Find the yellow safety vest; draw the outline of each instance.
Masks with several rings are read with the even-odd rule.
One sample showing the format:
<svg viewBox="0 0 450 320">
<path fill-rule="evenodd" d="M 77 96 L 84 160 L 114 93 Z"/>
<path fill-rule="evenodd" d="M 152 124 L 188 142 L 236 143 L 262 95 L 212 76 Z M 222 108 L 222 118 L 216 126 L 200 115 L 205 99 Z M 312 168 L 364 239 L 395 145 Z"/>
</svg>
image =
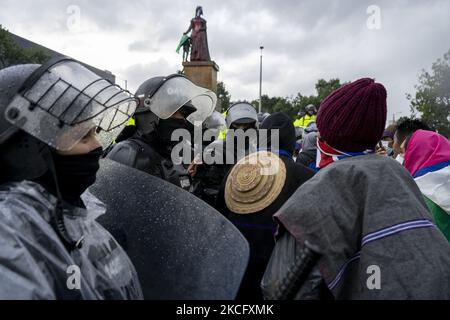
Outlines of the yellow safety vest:
<svg viewBox="0 0 450 320">
<path fill-rule="evenodd" d="M 126 125 L 127 126 L 134 126 L 136 125 L 135 120 L 132 116 L 128 121 Z"/>
<path fill-rule="evenodd" d="M 309 123 L 314 122 L 316 121 L 316 117 L 315 115 L 311 116 L 307 114 L 305 116 L 301 118 L 294 121 L 294 126 L 297 127 L 306 128 Z"/>
<path fill-rule="evenodd" d="M 225 141 L 226 139 L 227 134 L 228 130 L 226 127 L 225 129 L 221 130 L 219 135 L 218 140 L 220 140 Z M 227 115 L 227 111 L 223 112 L 222 114 L 226 120 Z"/>
</svg>

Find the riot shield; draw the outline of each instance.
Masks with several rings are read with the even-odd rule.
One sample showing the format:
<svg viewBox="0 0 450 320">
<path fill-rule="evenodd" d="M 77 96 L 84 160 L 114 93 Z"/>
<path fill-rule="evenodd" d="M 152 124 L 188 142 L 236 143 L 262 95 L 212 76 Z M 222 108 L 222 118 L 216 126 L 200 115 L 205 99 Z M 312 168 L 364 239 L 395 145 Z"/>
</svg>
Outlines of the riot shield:
<svg viewBox="0 0 450 320">
<path fill-rule="evenodd" d="M 238 230 L 223 216 L 209 205 L 187 192 L 169 183 L 145 173 L 109 160 L 103 159 L 99 170 L 96 183 L 89 190 L 107 205 L 107 213 L 98 220 L 116 239 L 126 251 L 136 268 L 142 287 L 145 299 L 190 300 L 229 300 L 235 298 L 248 262 L 249 252 L 248 243 Z"/>
</svg>

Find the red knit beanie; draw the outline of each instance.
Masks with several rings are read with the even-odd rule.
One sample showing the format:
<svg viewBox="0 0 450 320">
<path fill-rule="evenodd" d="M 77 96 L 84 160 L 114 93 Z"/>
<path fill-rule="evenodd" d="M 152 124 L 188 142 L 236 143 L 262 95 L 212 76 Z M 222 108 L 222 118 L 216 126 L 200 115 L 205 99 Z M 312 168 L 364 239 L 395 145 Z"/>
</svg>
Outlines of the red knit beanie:
<svg viewBox="0 0 450 320">
<path fill-rule="evenodd" d="M 342 87 L 333 92 L 322 102 L 317 118 L 317 124 L 321 138 L 329 145 L 341 151 L 356 152 L 364 151 L 369 149 L 373 150 L 375 146 L 381 139 L 385 127 L 387 112 L 387 95 L 386 90 L 382 84 L 376 83 L 373 79 L 363 78 Z"/>
</svg>

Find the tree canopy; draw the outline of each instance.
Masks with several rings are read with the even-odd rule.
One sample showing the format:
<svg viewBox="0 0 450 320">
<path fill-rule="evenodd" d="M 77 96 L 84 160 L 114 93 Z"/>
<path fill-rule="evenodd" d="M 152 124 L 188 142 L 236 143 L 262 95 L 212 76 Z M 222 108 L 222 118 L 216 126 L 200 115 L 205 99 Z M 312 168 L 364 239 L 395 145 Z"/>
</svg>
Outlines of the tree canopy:
<svg viewBox="0 0 450 320">
<path fill-rule="evenodd" d="M 332 92 L 342 86 L 342 85 L 339 79 L 333 79 L 327 80 L 323 79 L 319 79 L 315 85 L 316 93 L 308 96 L 304 95 L 299 92 L 294 98 L 288 97 L 270 97 L 267 95 L 262 95 L 262 111 L 270 113 L 279 112 L 284 112 L 291 116 L 293 119 L 297 117 L 298 113 L 305 112 L 305 107 L 310 104 L 314 105 L 318 108 L 323 100 Z M 257 99 L 251 102 L 254 106 L 258 106 L 259 102 Z"/>
<path fill-rule="evenodd" d="M 450 124 L 449 120 L 450 114 L 450 50 L 444 55 L 443 59 L 439 59 L 433 63 L 430 71 L 422 70 L 419 79 L 419 83 L 416 87 L 417 91 L 414 96 L 408 94 L 407 97 L 411 103 L 411 108 L 413 115 L 420 113 L 421 120 L 438 131 L 441 134 L 448 137 L 450 136 Z"/>
<path fill-rule="evenodd" d="M 223 82 L 218 82 L 217 85 L 217 95 L 219 100 L 219 104 L 222 112 L 226 111 L 230 105 L 231 96 L 229 92 L 226 90 L 225 85 Z"/>
<path fill-rule="evenodd" d="M 0 69 L 5 68 L 12 65 L 28 63 L 34 63 L 41 64 L 48 60 L 50 57 L 47 53 L 40 49 L 36 48 L 22 49 L 15 43 L 8 30 L 4 29 L 0 24 Z"/>
</svg>

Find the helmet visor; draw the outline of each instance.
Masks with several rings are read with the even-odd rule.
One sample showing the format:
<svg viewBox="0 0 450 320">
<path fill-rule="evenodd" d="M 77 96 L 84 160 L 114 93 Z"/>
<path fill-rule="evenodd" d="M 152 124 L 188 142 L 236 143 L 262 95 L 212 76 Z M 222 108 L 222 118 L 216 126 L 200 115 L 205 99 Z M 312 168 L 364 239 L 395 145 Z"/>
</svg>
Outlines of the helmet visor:
<svg viewBox="0 0 450 320">
<path fill-rule="evenodd" d="M 98 127 L 105 131 L 109 131 L 125 123 L 134 112 L 137 106 L 137 100 L 128 92 L 95 74 L 74 60 L 64 60 L 52 65 L 47 69 L 30 85 L 16 95 L 6 110 L 6 117 L 11 123 L 54 148 L 63 151 L 69 150 L 93 128 Z"/>
<path fill-rule="evenodd" d="M 148 103 L 150 110 L 154 113 L 161 119 L 167 119 L 169 118 L 182 107 L 189 102 L 196 110 L 196 111 L 190 114 L 186 119 L 192 123 L 202 122 L 213 113 L 217 100 L 215 93 L 207 89 L 197 86 L 187 79 L 183 77 L 175 77 L 166 81 L 153 96 Z"/>
</svg>

